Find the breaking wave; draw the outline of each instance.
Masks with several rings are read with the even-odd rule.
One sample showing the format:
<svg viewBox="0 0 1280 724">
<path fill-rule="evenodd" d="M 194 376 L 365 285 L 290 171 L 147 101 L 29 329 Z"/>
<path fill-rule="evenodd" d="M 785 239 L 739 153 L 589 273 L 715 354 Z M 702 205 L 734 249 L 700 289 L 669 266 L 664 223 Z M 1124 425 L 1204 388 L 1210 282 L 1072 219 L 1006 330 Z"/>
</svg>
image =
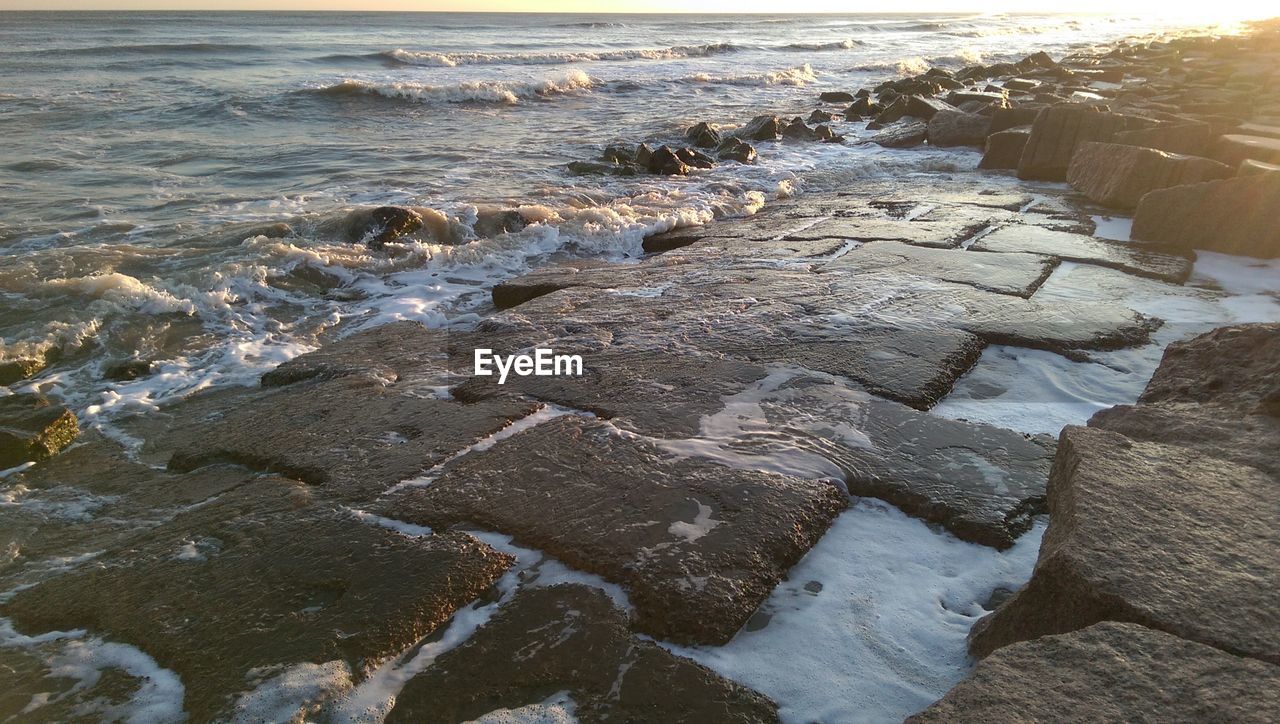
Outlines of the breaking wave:
<svg viewBox="0 0 1280 724">
<path fill-rule="evenodd" d="M 381 58 L 407 65 L 435 67 L 456 67 L 462 65 L 550 65 L 586 62 L 639 60 L 664 60 L 703 57 L 736 51 L 737 47 L 729 43 L 713 43 L 704 45 L 678 46 L 656 49 L 624 49 L 604 51 L 577 51 L 526 53 L 484 53 L 480 52 L 446 53 L 427 51 L 412 51 L 399 48 L 377 54 Z"/>
<path fill-rule="evenodd" d="M 572 71 L 559 78 L 537 81 L 471 81 L 448 85 L 434 85 L 416 82 L 375 82 L 353 79 L 346 79 L 333 85 L 310 89 L 310 92 L 329 97 L 342 97 L 368 95 L 424 103 L 474 103 L 515 104 L 524 99 L 536 99 L 588 90 L 598 83 L 582 71 Z"/>
</svg>

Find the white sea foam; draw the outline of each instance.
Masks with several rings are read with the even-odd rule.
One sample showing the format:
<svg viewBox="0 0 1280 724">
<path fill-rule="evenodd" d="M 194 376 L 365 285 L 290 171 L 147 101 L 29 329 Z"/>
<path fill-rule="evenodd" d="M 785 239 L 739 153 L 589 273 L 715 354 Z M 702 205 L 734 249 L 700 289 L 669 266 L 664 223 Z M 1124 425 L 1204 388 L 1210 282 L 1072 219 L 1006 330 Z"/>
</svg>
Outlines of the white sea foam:
<svg viewBox="0 0 1280 724">
<path fill-rule="evenodd" d="M 836 519 L 826 534 L 789 573 L 757 613 L 756 620 L 768 619 L 763 629 L 750 624 L 723 647 L 686 647 L 662 644 L 674 653 L 691 658 L 776 700 L 782 722 L 843 722 L 896 721 L 929 705 L 965 676 L 972 664 L 966 653 L 965 638 L 971 625 L 986 612 L 981 605 L 996 588 L 1016 589 L 1029 577 L 1043 531 L 1041 523 L 1006 552 L 965 542 L 938 531 L 884 503 L 867 499 L 859 502 Z"/>
<path fill-rule="evenodd" d="M 398 48 L 381 55 L 402 63 L 435 67 L 454 67 L 462 65 L 548 65 L 608 61 L 645 60 L 666 60 L 703 57 L 733 52 L 737 47 L 728 43 L 714 43 L 705 45 L 685 46 L 676 46 L 654 49 L 622 49 L 603 51 L 581 51 L 514 53 L 503 53 L 414 51 Z"/>
</svg>

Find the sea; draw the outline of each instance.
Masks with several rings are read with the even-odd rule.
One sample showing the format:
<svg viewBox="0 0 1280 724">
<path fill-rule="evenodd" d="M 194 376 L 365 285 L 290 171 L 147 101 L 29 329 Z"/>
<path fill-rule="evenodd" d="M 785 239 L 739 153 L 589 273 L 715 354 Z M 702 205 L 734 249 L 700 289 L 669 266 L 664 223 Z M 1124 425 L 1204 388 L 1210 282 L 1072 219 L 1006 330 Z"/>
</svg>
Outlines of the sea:
<svg viewBox="0 0 1280 724">
<path fill-rule="evenodd" d="M 1170 21 L 1110 16 L 972 14 L 938 15 L 594 15 L 431 13 L 0 12 L 0 361 L 45 357 L 55 362 L 34 379 L 5 389 L 34 388 L 74 408 L 87 426 L 147 412 L 206 388 L 255 384 L 260 373 L 339 334 L 404 318 L 438 326 L 472 324 L 486 312 L 491 284 L 558 255 L 636 256 L 648 232 L 755 212 L 772 199 L 913 171 L 973 169 L 977 157 L 970 151 L 887 152 L 854 144 L 762 144 L 757 165 L 729 163 L 688 178 L 575 176 L 565 164 L 595 157 L 609 144 L 678 141 L 688 125 L 701 121 L 733 126 L 761 113 L 808 114 L 822 90 L 854 90 L 905 74 L 1015 59 L 1041 49 L 1057 56 L 1098 42 L 1178 30 Z M 425 207 L 429 224 L 417 237 L 377 252 L 352 241 L 352 212 L 384 203 Z M 125 381 L 105 379 L 110 368 L 133 359 L 152 363 L 153 374 Z M 529 227 L 511 234 L 486 221 L 514 209 Z M 837 124 L 854 139 L 862 124 Z"/>
</svg>

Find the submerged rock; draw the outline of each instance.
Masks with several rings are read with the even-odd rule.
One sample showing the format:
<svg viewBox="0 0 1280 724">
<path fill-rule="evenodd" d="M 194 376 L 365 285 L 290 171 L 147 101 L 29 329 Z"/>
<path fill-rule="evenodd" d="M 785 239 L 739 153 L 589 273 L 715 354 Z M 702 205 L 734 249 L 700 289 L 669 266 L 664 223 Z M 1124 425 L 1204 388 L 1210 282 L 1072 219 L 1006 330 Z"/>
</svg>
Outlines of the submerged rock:
<svg viewBox="0 0 1280 724">
<path fill-rule="evenodd" d="M 37 358 L 18 358 L 0 361 L 0 386 L 7 386 L 33 376 L 45 368 L 48 364 L 46 360 Z"/>
<path fill-rule="evenodd" d="M 423 218 L 418 212 L 403 207 L 385 206 L 373 209 L 370 213 L 368 226 L 361 239 L 372 249 L 380 249 L 386 244 L 424 228 Z"/>
</svg>

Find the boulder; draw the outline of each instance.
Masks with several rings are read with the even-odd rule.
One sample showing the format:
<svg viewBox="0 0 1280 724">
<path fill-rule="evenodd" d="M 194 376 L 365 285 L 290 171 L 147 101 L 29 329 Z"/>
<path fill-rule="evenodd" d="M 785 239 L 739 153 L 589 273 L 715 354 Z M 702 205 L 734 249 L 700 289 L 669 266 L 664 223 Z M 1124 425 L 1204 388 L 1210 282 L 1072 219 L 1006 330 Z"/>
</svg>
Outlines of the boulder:
<svg viewBox="0 0 1280 724">
<path fill-rule="evenodd" d="M 867 127 L 873 130 L 881 128 L 900 120 L 907 115 L 908 101 L 904 98 L 898 98 L 892 102 L 876 115 L 875 119 Z"/>
<path fill-rule="evenodd" d="M 707 154 L 692 148 L 681 148 L 676 150 L 676 156 L 687 165 L 694 168 L 708 169 L 715 167 L 715 159 Z"/>
<path fill-rule="evenodd" d="M 696 146 L 704 148 L 715 148 L 722 140 L 719 131 L 706 122 L 700 122 L 687 130 L 685 135 L 689 142 Z"/>
<path fill-rule="evenodd" d="M 751 141 L 778 140 L 782 131 L 782 125 L 777 116 L 767 115 L 760 115 L 755 117 L 741 128 L 736 131 L 735 135 L 743 139 Z"/>
<path fill-rule="evenodd" d="M 1040 81 L 1023 78 L 1012 78 L 1003 82 L 1003 87 L 1006 89 L 1019 92 L 1027 92 L 1034 91 L 1042 85 Z"/>
<path fill-rule="evenodd" d="M 839 91 L 829 91 L 820 93 L 819 101 L 826 103 L 847 103 L 855 101 L 856 97 L 851 93 Z"/>
<path fill-rule="evenodd" d="M 818 140 L 825 143 L 838 143 L 844 141 L 844 136 L 838 134 L 829 126 L 824 124 L 816 127 L 814 132 Z"/>
<path fill-rule="evenodd" d="M 694 457 L 674 457 L 654 443 L 621 434 L 604 422 L 566 414 L 448 463 L 426 487 L 412 487 L 384 499 L 376 508 L 385 515 L 438 528 L 466 523 L 512 535 L 517 542 L 549 553 L 569 565 L 625 586 L 637 611 L 636 628 L 652 636 L 681 643 L 724 644 L 740 628 L 788 570 L 820 537 L 847 502 L 845 494 L 828 482 L 727 467 Z"/>
<path fill-rule="evenodd" d="M 971 90 L 964 91 L 953 91 L 946 96 L 946 102 L 954 106 L 959 106 L 962 104 L 970 102 L 976 102 L 986 105 L 993 104 L 1002 105 L 1007 101 L 1007 97 L 1005 93 L 1001 91 L 990 92 Z"/>
<path fill-rule="evenodd" d="M 996 108 L 991 117 L 991 123 L 990 134 L 1010 129 L 1024 127 L 1030 128 L 1041 110 L 1037 108 L 1018 107 L 1016 108 Z"/>
<path fill-rule="evenodd" d="M 928 722 L 1135 721 L 1199 721 L 1268 722 L 1280 708 L 1280 668 L 1257 660 L 1233 656 L 1217 649 L 1134 624 L 1103 622 L 1078 631 L 1012 644 L 993 653 L 978 664 L 969 678 L 954 687 L 941 700 L 905 721 L 915 724 Z"/>
<path fill-rule="evenodd" d="M 1060 104 L 1042 110 L 1033 124 L 1032 130 L 1018 167 L 1018 177 L 1027 180 L 1065 180 L 1069 165 L 1078 144 L 1091 141 L 1109 142 L 1116 132 L 1151 124 L 1143 119 L 1101 111 L 1093 107 L 1076 104 Z"/>
<path fill-rule="evenodd" d="M 979 164 L 979 168 L 988 170 L 1003 169 L 1016 169 L 1031 132 L 1030 126 L 1004 130 L 990 134 L 986 139 L 984 155 Z"/>
<path fill-rule="evenodd" d="M 0 361 L 0 386 L 7 386 L 30 377 L 34 375 L 46 367 L 47 363 L 44 359 L 34 358 L 17 358 Z"/>
<path fill-rule="evenodd" d="M 807 118 L 807 122 L 816 124 L 827 123 L 841 119 L 842 115 L 817 109 L 811 112 Z"/>
<path fill-rule="evenodd" d="M 693 168 L 685 162 L 675 150 L 664 145 L 654 150 L 648 162 L 646 170 L 651 174 L 660 175 L 688 175 Z"/>
<path fill-rule="evenodd" d="M 1133 239 L 1156 241 L 1181 247 L 1263 258 L 1280 258 L 1280 224 L 1276 223 L 1276 209 L 1280 207 L 1280 174 L 1258 174 L 1152 191 L 1144 196 L 1137 206 L 1131 233 Z"/>
<path fill-rule="evenodd" d="M 802 140 L 807 141 L 818 140 L 818 136 L 814 129 L 808 126 L 802 118 L 795 117 L 784 126 L 782 132 L 784 138 L 792 140 Z"/>
<path fill-rule="evenodd" d="M 933 115 L 927 125 L 927 138 L 930 145 L 942 147 L 957 146 L 984 146 L 991 119 L 985 116 L 956 110 L 940 110 Z"/>
<path fill-rule="evenodd" d="M 1274 604 L 1274 593 L 1280 585 L 1280 510 L 1264 501 L 1272 501 L 1276 481 L 1254 468 L 1204 456 L 1185 447 L 1134 441 L 1117 433 L 1093 428 L 1067 427 L 1062 433 L 1048 487 L 1049 523 L 1031 581 L 992 614 L 978 622 L 970 633 L 970 650 L 980 658 L 1010 643 L 1081 629 L 1102 621 L 1121 621 L 1139 624 L 1236 654 L 1280 664 L 1280 610 Z"/>
<path fill-rule="evenodd" d="M 1067 180 L 1069 184 L 1092 200 L 1107 206 L 1124 209 L 1134 209 L 1145 194 L 1153 190 L 1175 186 L 1231 177 L 1235 169 L 1224 164 L 1205 158 L 1168 153 L 1149 148 L 1111 143 L 1087 142 L 1078 145 L 1068 168 Z"/>
<path fill-rule="evenodd" d="M 1208 123 L 1191 122 L 1163 124 L 1148 128 L 1117 132 L 1112 139 L 1113 143 L 1152 148 L 1165 152 L 1195 156 L 1207 156 L 1210 149 L 1211 133 L 1212 128 Z"/>
<path fill-rule="evenodd" d="M 369 222 L 361 238 L 372 249 L 380 249 L 387 243 L 394 241 L 401 237 L 415 232 L 423 228 L 424 224 L 422 216 L 412 209 L 390 206 L 374 208 L 369 215 Z"/>
<path fill-rule="evenodd" d="M 1274 125 L 1262 123 L 1248 122 L 1239 125 L 1236 129 L 1239 133 L 1254 136 L 1280 139 L 1280 125 Z"/>
<path fill-rule="evenodd" d="M 907 107 L 906 111 L 908 115 L 927 121 L 933 117 L 938 111 L 946 110 L 953 111 L 957 108 L 942 100 L 930 97 L 910 96 L 907 99 Z"/>
<path fill-rule="evenodd" d="M 444 625 L 454 613 L 484 593 L 513 561 L 464 533 L 443 533 L 413 538 L 360 520 L 347 509 L 314 500 L 305 484 L 264 476 L 202 505 L 190 506 L 137 541 L 102 554 L 98 561 L 21 591 L 4 605 L 3 614 L 27 634 L 88 629 L 112 642 L 134 645 L 179 676 L 186 687 L 184 706 L 194 720 L 229 719 L 235 695 L 292 666 L 331 663 L 351 683 Z"/>
<path fill-rule="evenodd" d="M 751 144 L 736 138 L 729 138 L 724 140 L 717 149 L 717 157 L 721 160 L 730 160 L 745 164 L 752 164 L 756 162 L 758 155 L 756 150 Z"/>
<path fill-rule="evenodd" d="M 511 711 L 510 721 L 532 721 L 515 717 L 522 707 L 536 705 L 561 691 L 569 697 L 575 720 L 653 722 L 764 722 L 777 720 L 776 705 L 762 695 L 726 679 L 690 659 L 674 655 L 652 641 L 632 635 L 627 616 L 601 590 L 572 583 L 546 587 L 526 586 L 474 635 L 439 657 L 430 667 L 410 679 L 396 698 L 387 722 L 432 722 L 493 721 L 489 712 Z"/>
<path fill-rule="evenodd" d="M 104 379 L 115 381 L 131 381 L 150 375 L 154 365 L 154 361 L 136 358 L 118 362 L 110 365 L 103 372 Z"/>
<path fill-rule="evenodd" d="M 478 238 L 494 238 L 503 234 L 516 232 L 526 228 L 528 222 L 518 210 L 512 209 L 490 208 L 477 211 L 477 218 L 473 229 Z"/>
<path fill-rule="evenodd" d="M 923 121 L 908 120 L 893 124 L 871 137 L 870 141 L 887 148 L 904 148 L 922 144 L 927 138 L 928 125 Z"/>
<path fill-rule="evenodd" d="M 1215 143 L 1212 152 L 1214 158 L 1232 166 L 1237 166 L 1245 160 L 1251 159 L 1269 163 L 1280 163 L 1280 138 L 1239 134 L 1228 134 L 1220 137 Z"/>
<path fill-rule="evenodd" d="M 52 404 L 42 395 L 27 393 L 19 393 L 0 398 L 0 471 L 29 462 L 38 462 L 52 457 L 76 439 L 79 434 L 78 422 L 75 414 L 65 407 Z"/>
<path fill-rule="evenodd" d="M 857 99 L 845 110 L 845 118 L 848 120 L 857 120 L 866 117 L 878 114 L 881 110 L 878 105 L 872 102 L 869 97 L 864 96 Z"/>
</svg>

